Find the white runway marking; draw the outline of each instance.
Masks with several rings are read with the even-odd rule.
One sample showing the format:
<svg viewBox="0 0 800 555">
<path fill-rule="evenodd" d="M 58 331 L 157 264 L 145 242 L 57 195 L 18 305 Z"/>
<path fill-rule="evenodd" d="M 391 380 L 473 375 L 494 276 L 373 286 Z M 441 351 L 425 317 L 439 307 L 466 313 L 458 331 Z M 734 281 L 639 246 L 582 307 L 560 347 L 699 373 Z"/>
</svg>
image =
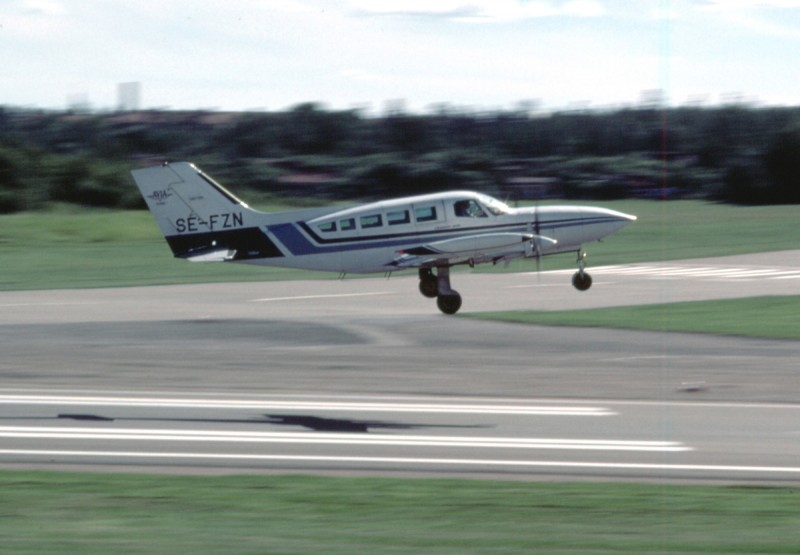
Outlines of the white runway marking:
<svg viewBox="0 0 800 555">
<path fill-rule="evenodd" d="M 55 307 L 78 306 L 89 306 L 102 304 L 95 302 L 28 302 L 26 303 L 0 303 L 0 308 L 38 307 Z"/>
<path fill-rule="evenodd" d="M 147 440 L 154 441 L 264 443 L 406 446 L 523 449 L 601 450 L 612 451 L 673 452 L 692 451 L 690 447 L 677 442 L 660 441 L 591 440 L 530 438 L 508 438 L 404 435 L 345 433 L 244 432 L 230 431 L 128 429 L 103 430 L 95 428 L 31 427 L 0 427 L 0 437 L 10 438 L 51 439 Z"/>
<path fill-rule="evenodd" d="M 414 402 L 405 403 L 391 402 L 344 402 L 319 400 L 311 401 L 245 400 L 216 400 L 165 398 L 127 397 L 96 397 L 45 395 L 0 395 L 0 404 L 53 405 L 82 406 L 111 406 L 179 408 L 282 410 L 329 410 L 383 412 L 424 413 L 532 415 L 575 416 L 610 416 L 617 413 L 603 407 L 550 406 L 478 403 L 474 404 Z"/>
<path fill-rule="evenodd" d="M 309 300 L 313 300 L 333 298 L 363 297 L 370 296 L 378 296 L 391 294 L 391 292 L 384 291 L 382 292 L 369 292 L 359 293 L 337 294 L 312 295 L 298 296 L 275 297 L 255 299 L 251 302 L 275 302 L 286 301 Z"/>
<path fill-rule="evenodd" d="M 658 279 L 681 278 L 691 278 L 711 280 L 719 279 L 728 280 L 735 280 L 792 279 L 800 279 L 800 269 L 782 268 L 734 267 L 686 266 L 668 266 L 641 264 L 631 265 L 603 266 L 596 267 L 590 270 L 599 276 L 610 275 L 627 275 L 640 276 Z M 558 271 L 564 273 L 568 271 Z"/>
<path fill-rule="evenodd" d="M 563 461 L 506 460 L 486 459 L 422 458 L 386 457 L 287 455 L 238 454 L 218 453 L 158 453 L 115 451 L 90 451 L 1 449 L 0 455 L 21 456 L 114 458 L 154 459 L 247 461 L 258 462 L 288 462 L 382 464 L 449 466 L 524 467 L 553 468 L 560 471 L 566 468 L 588 469 L 668 471 L 687 471 L 691 472 L 800 474 L 800 467 L 729 465 L 630 463 Z"/>
</svg>

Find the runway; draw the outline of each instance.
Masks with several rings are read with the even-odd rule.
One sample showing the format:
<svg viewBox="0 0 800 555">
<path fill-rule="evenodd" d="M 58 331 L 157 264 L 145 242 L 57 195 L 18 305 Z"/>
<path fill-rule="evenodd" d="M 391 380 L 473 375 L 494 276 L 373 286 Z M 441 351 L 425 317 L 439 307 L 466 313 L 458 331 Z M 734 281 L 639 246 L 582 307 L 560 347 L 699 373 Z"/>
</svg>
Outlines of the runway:
<svg viewBox="0 0 800 555">
<path fill-rule="evenodd" d="M 537 479 L 614 479 L 746 482 L 800 482 L 797 369 L 800 342 L 611 330 L 528 327 L 443 316 L 417 292 L 414 275 L 340 281 L 225 284 L 117 289 L 0 293 L 0 467 L 127 469 L 178 472 L 320 472 Z M 800 250 L 762 255 L 593 269 L 596 285 L 587 293 L 574 292 L 564 272 L 533 274 L 455 274 L 452 285 L 464 296 L 464 311 L 522 308 L 555 309 L 800 292 Z"/>
<path fill-rule="evenodd" d="M 5 466 L 118 468 L 194 472 L 320 472 L 522 478 L 554 477 L 769 482 L 800 481 L 800 452 L 796 445 L 799 406 L 739 403 L 599 402 L 437 398 L 240 396 L 133 396 L 126 394 L 27 394 L 2 394 L 4 415 L 0 421 L 1 455 Z M 720 434 L 720 425 L 736 433 Z"/>
</svg>

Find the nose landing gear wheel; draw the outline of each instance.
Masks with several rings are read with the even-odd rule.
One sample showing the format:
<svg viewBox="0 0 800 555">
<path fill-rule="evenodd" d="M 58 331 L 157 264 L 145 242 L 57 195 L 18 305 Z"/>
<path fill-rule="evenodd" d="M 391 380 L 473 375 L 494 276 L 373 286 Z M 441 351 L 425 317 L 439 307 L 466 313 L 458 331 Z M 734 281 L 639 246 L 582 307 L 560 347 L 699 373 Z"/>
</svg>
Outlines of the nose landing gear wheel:
<svg viewBox="0 0 800 555">
<path fill-rule="evenodd" d="M 586 253 L 581 248 L 577 252 L 578 271 L 574 274 L 573 273 L 572 282 L 573 286 L 579 291 L 586 291 L 592 286 L 592 277 L 584 270 L 585 266 Z"/>
<path fill-rule="evenodd" d="M 592 280 L 591 276 L 587 273 L 582 271 L 578 271 L 573 275 L 572 279 L 572 283 L 575 288 L 579 291 L 585 291 L 589 289 L 592 284 Z"/>
</svg>

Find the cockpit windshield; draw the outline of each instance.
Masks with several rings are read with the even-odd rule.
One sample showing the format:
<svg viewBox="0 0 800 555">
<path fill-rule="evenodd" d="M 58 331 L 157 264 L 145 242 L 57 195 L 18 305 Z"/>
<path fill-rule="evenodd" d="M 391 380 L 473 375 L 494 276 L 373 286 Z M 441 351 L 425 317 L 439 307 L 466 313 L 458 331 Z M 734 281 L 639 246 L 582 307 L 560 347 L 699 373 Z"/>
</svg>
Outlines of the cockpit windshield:
<svg viewBox="0 0 800 555">
<path fill-rule="evenodd" d="M 486 209 L 494 215 L 497 216 L 510 213 L 510 208 L 504 203 L 492 197 L 484 195 L 480 195 L 479 199 Z"/>
<path fill-rule="evenodd" d="M 507 205 L 496 199 L 486 195 L 479 194 L 472 197 L 456 201 L 453 205 L 454 213 L 458 217 L 482 218 L 487 217 L 491 214 L 497 216 L 510 213 L 511 209 Z"/>
</svg>

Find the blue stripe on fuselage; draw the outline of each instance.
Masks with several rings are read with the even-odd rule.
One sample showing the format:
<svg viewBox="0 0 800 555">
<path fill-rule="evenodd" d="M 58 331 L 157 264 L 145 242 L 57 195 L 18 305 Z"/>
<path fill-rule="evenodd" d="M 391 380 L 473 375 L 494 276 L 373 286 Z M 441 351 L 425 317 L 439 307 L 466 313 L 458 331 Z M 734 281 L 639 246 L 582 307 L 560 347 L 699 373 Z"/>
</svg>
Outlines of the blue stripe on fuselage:
<svg viewBox="0 0 800 555">
<path fill-rule="evenodd" d="M 289 250 L 291 254 L 296 256 L 300 255 L 315 254 L 320 252 L 320 249 L 314 246 L 300 231 L 294 223 L 285 223 L 266 227 L 268 231 L 284 245 Z"/>
<path fill-rule="evenodd" d="M 334 240 L 324 241 L 315 236 L 313 243 L 308 236 L 313 236 L 303 223 L 288 223 L 270 226 L 266 229 L 292 254 L 296 256 L 350 251 L 371 248 L 380 248 L 406 245 L 413 239 L 421 243 L 429 242 L 438 238 L 435 234 L 427 233 L 422 234 L 412 233 L 366 237 L 338 238 Z M 463 230 L 448 230 L 449 235 L 458 232 L 463 233 Z M 303 231 L 308 232 L 307 236 Z"/>
</svg>

